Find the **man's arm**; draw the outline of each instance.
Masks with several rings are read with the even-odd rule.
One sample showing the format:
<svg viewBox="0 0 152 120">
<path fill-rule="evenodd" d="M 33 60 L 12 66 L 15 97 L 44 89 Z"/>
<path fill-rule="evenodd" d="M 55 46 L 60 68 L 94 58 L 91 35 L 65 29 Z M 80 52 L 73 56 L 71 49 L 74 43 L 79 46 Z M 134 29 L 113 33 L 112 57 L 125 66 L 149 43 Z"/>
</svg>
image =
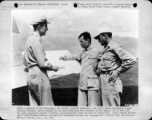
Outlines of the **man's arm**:
<svg viewBox="0 0 152 120">
<path fill-rule="evenodd" d="M 102 54 L 102 52 L 100 52 L 97 57 L 97 61 L 96 65 L 95 70 L 94 70 L 98 77 L 100 75 L 102 71 L 100 65 Z"/>
<path fill-rule="evenodd" d="M 56 66 L 54 66 L 48 62 L 45 56 L 42 45 L 40 43 L 38 40 L 35 40 L 35 41 L 32 47 L 33 47 L 33 52 L 37 61 L 39 67 L 43 69 L 50 70 L 52 70 L 57 71 L 58 69 L 58 67 Z"/>
<path fill-rule="evenodd" d="M 120 46 L 114 49 L 114 50 L 117 55 L 118 55 L 122 62 L 121 66 L 120 67 L 115 70 L 117 70 L 119 74 L 124 72 L 130 69 L 136 62 L 136 58 L 128 52 L 125 50 Z"/>
<path fill-rule="evenodd" d="M 25 53 L 24 52 L 23 59 L 23 65 L 27 66 L 24 68 L 25 73 L 26 72 L 28 72 L 28 70 L 27 65 L 25 57 Z"/>
<path fill-rule="evenodd" d="M 70 60 L 75 60 L 79 62 L 81 61 L 81 54 L 75 54 L 71 55 L 68 55 L 62 56 L 61 55 L 60 60 L 65 60 L 63 61 Z"/>
<path fill-rule="evenodd" d="M 27 66 L 25 57 L 25 53 L 24 52 L 23 59 L 23 65 Z"/>
<path fill-rule="evenodd" d="M 118 46 L 114 48 L 115 53 L 118 55 L 120 60 L 117 61 L 120 61 L 121 59 L 121 63 L 120 67 L 115 70 L 111 71 L 111 77 L 109 78 L 109 82 L 115 82 L 118 77 L 118 75 L 130 69 L 136 62 L 136 58 L 131 55 L 130 53 L 125 50 L 120 46 Z"/>
<path fill-rule="evenodd" d="M 118 61 L 122 60 L 121 61 L 121 65 L 115 70 L 113 70 L 111 74 L 119 74 L 124 72 L 131 68 L 136 62 L 136 58 L 130 54 L 130 53 L 125 50 L 120 46 L 116 45 L 118 46 L 116 46 L 113 48 L 114 52 L 118 55 Z M 96 70 L 97 75 L 100 75 L 101 71 L 102 73 L 102 68 L 100 67 L 100 63 L 101 62 L 100 59 L 102 56 L 102 54 L 99 54 L 98 58 L 99 60 L 100 61 L 98 65 L 97 69 Z"/>
</svg>

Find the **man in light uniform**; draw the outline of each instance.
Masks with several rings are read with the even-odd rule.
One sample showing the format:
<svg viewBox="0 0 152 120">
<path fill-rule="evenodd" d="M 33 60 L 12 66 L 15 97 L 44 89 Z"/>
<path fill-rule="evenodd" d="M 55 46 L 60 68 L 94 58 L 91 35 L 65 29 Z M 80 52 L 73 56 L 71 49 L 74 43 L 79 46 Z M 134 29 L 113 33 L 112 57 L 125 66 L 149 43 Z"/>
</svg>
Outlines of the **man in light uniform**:
<svg viewBox="0 0 152 120">
<path fill-rule="evenodd" d="M 120 74 L 126 71 L 132 67 L 136 62 L 136 61 L 135 57 L 134 57 L 113 40 L 112 39 L 112 32 L 110 29 L 110 28 L 105 27 L 104 29 L 104 27 L 100 29 L 99 32 L 95 38 L 96 39 L 97 39 L 100 44 L 105 47 L 104 48 L 103 51 L 100 53 L 98 57 L 99 61 L 96 72 L 99 77 L 100 81 L 100 97 L 101 101 L 100 102 L 102 106 L 120 106 L 120 101 L 119 92 L 122 92 L 122 82 L 119 77 Z"/>
<path fill-rule="evenodd" d="M 80 62 L 81 66 L 80 78 L 78 82 L 78 106 L 96 106 L 100 105 L 97 103 L 99 102 L 98 97 L 99 81 L 95 72 L 94 73 L 94 69 L 96 65 L 97 61 L 97 57 L 99 53 L 99 50 L 95 48 L 91 45 L 91 37 L 90 33 L 87 32 L 83 32 L 78 38 L 81 46 L 84 50 L 79 54 L 77 55 L 63 56 L 59 58 L 62 60 L 78 60 L 76 61 Z M 73 67 L 72 69 L 74 69 Z"/>
<path fill-rule="evenodd" d="M 47 21 L 45 16 L 39 16 L 33 21 L 32 21 L 31 25 L 33 25 L 34 31 L 32 35 L 28 38 L 25 45 L 24 58 L 24 65 L 27 67 L 28 71 L 28 76 L 27 80 L 28 88 L 29 93 L 30 105 L 34 106 L 38 105 L 47 106 L 53 106 L 54 104 L 52 97 L 51 88 L 48 75 L 47 74 L 47 70 L 56 71 L 58 71 L 59 67 L 58 66 L 54 66 L 48 62 L 48 61 L 45 56 L 46 55 L 44 50 L 43 45 L 42 39 L 41 37 L 45 35 L 46 31 L 48 30 L 47 25 L 48 22 Z"/>
</svg>

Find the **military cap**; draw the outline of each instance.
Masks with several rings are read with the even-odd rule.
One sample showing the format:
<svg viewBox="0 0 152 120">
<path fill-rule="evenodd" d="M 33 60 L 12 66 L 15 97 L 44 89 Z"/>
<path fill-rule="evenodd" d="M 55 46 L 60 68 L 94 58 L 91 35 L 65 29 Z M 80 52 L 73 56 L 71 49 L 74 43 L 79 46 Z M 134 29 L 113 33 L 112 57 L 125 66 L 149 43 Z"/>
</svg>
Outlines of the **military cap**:
<svg viewBox="0 0 152 120">
<path fill-rule="evenodd" d="M 112 33 L 111 29 L 108 27 L 103 27 L 100 29 L 99 30 L 97 34 L 98 35 L 93 38 L 98 39 L 99 35 L 102 33 Z"/>
<path fill-rule="evenodd" d="M 34 25 L 42 23 L 51 23 L 49 22 L 48 22 L 45 16 L 39 16 L 35 18 L 31 23 L 31 25 Z"/>
</svg>

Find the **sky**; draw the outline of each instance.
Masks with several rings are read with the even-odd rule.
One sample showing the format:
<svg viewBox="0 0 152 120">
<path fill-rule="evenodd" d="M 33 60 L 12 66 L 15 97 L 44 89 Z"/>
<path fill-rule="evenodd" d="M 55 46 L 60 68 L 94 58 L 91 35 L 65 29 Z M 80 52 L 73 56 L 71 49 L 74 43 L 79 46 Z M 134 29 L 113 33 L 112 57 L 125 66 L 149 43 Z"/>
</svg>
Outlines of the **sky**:
<svg viewBox="0 0 152 120">
<path fill-rule="evenodd" d="M 30 24 L 33 19 L 38 16 L 45 15 L 50 22 L 52 23 L 48 25 L 49 30 L 48 31 L 48 33 L 53 37 L 78 37 L 80 33 L 86 31 L 90 32 L 92 36 L 95 36 L 102 27 L 108 27 L 112 30 L 113 34 L 113 36 L 128 37 L 138 38 L 138 10 L 79 10 L 73 9 L 75 10 L 14 10 L 13 9 L 12 14 L 14 17 L 18 17 L 22 19 L 22 21 L 26 22 L 32 31 L 32 27 Z"/>
</svg>

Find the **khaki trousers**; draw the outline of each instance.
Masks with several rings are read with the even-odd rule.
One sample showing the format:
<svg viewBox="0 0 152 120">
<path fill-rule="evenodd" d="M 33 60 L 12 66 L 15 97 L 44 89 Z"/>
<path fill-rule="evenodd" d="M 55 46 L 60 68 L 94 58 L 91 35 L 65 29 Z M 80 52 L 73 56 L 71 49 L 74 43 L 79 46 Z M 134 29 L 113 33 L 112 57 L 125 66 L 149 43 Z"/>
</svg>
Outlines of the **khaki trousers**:
<svg viewBox="0 0 152 120">
<path fill-rule="evenodd" d="M 98 106 L 99 105 L 98 94 L 98 90 L 84 90 L 78 89 L 78 106 Z"/>
<path fill-rule="evenodd" d="M 120 78 L 118 77 L 116 81 L 114 83 L 110 83 L 108 82 L 110 77 L 110 75 L 106 74 L 108 75 L 100 75 L 99 79 L 100 83 L 99 96 L 100 96 L 99 99 L 99 104 L 102 106 L 120 106 L 120 100 L 118 88 L 119 88 Z"/>
<path fill-rule="evenodd" d="M 28 78 L 27 82 L 28 86 L 29 97 L 30 105 L 33 106 L 38 106 L 36 105 L 45 106 L 54 106 L 53 99 L 52 100 L 51 86 L 49 80 L 49 76 L 48 78 L 47 72 L 40 69 L 39 68 L 38 66 L 33 66 L 35 67 L 30 68 L 28 74 Z"/>
</svg>

